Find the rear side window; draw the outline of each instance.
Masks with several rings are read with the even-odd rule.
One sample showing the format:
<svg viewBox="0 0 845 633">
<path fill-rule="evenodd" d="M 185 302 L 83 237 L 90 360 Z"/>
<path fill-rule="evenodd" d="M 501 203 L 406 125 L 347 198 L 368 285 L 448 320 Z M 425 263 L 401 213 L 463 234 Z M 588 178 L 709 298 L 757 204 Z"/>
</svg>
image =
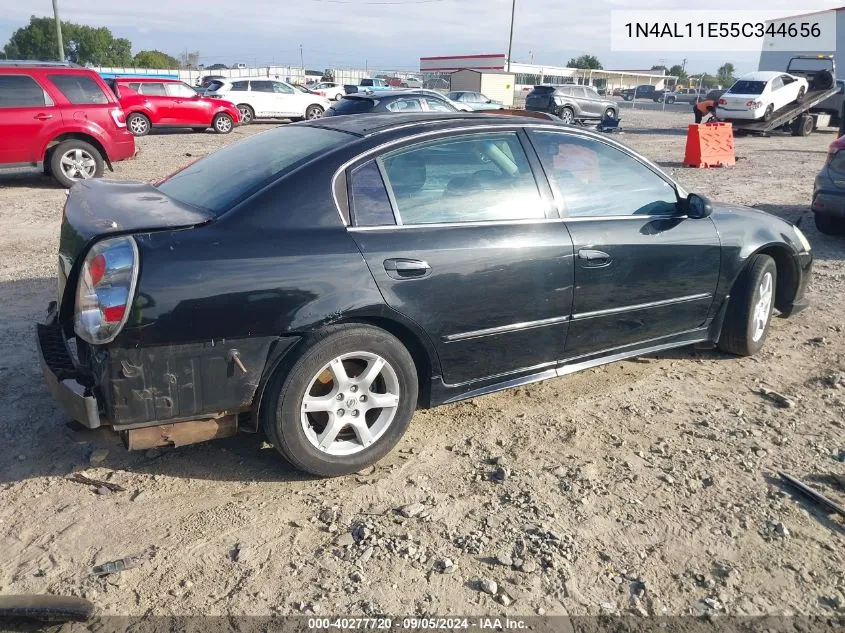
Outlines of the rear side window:
<svg viewBox="0 0 845 633">
<path fill-rule="evenodd" d="M 167 96 L 167 92 L 163 83 L 147 82 L 139 83 L 139 92 L 145 95 L 154 96 Z"/>
<path fill-rule="evenodd" d="M 530 136 L 538 151 L 544 168 L 563 203 L 563 212 L 568 217 L 587 217 L 649 215 L 671 215 L 677 212 L 677 195 L 674 187 L 643 164 L 619 149 L 595 140 L 556 132 L 545 132 L 531 130 Z"/>
<path fill-rule="evenodd" d="M 435 140 L 390 152 L 381 158 L 388 184 L 395 200 L 400 222 L 404 224 L 424 224 L 536 219 L 545 217 L 545 208 L 527 159 L 516 133 L 493 133 L 468 135 Z"/>
<path fill-rule="evenodd" d="M 73 104 L 83 105 L 84 104 L 108 104 L 108 99 L 105 93 L 93 78 L 89 76 L 80 74 L 52 74 L 47 77 L 65 97 Z"/>
<path fill-rule="evenodd" d="M 439 112 L 454 112 L 457 110 L 452 105 L 433 97 L 426 97 L 425 100 L 430 111 Z"/>
<path fill-rule="evenodd" d="M 343 98 L 331 108 L 339 115 L 352 114 L 356 114 L 370 112 L 378 102 L 377 100 L 354 98 Z"/>
<path fill-rule="evenodd" d="M 43 90 L 31 77 L 23 75 L 0 75 L 0 108 L 43 107 L 46 105 L 45 94 Z"/>
<path fill-rule="evenodd" d="M 252 136 L 215 152 L 189 165 L 158 184 L 159 190 L 175 200 L 219 215 L 275 179 L 316 155 L 347 143 L 357 137 L 341 132 L 308 126 L 290 125 Z"/>
<path fill-rule="evenodd" d="M 269 81 L 251 81 L 251 92 L 260 92 L 271 93 L 275 92 L 273 82 Z"/>
<path fill-rule="evenodd" d="M 176 97 L 189 98 L 196 96 L 197 92 L 189 86 L 183 83 L 166 83 L 165 88 L 168 96 Z"/>
<path fill-rule="evenodd" d="M 386 106 L 389 111 L 394 112 L 421 112 L 424 110 L 420 99 L 416 98 L 402 98 L 391 102 Z"/>
<path fill-rule="evenodd" d="M 354 169 L 351 175 L 351 205 L 353 221 L 356 226 L 367 226 L 390 225 L 395 224 L 395 220 L 387 192 L 379 169 L 376 161 L 372 160 Z"/>
</svg>

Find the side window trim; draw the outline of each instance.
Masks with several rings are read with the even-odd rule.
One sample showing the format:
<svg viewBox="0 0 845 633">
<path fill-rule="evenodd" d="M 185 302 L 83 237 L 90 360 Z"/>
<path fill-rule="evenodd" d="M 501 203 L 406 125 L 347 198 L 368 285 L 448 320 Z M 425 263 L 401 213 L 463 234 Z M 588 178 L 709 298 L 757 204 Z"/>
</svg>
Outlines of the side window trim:
<svg viewBox="0 0 845 633">
<path fill-rule="evenodd" d="M 384 164 L 383 155 L 378 155 L 373 159 L 376 165 L 387 193 L 388 198 L 393 214 L 396 227 L 397 226 L 402 226 L 403 223 L 393 188 L 392 184 L 388 178 Z"/>
</svg>

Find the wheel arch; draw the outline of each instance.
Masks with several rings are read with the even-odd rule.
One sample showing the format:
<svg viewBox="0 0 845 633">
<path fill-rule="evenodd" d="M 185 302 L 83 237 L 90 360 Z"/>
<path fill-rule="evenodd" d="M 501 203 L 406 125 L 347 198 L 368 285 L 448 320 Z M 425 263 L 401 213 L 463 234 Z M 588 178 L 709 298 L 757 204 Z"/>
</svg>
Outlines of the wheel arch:
<svg viewBox="0 0 845 633">
<path fill-rule="evenodd" d="M 730 286 L 731 292 L 742 273 L 748 268 L 749 264 L 755 255 L 769 255 L 775 262 L 777 273 L 777 280 L 774 304 L 777 309 L 783 311 L 793 300 L 797 292 L 800 279 L 800 269 L 792 249 L 785 244 L 774 242 L 759 247 L 748 255 L 731 282 Z"/>
<path fill-rule="evenodd" d="M 92 145 L 100 154 L 105 163 L 108 165 L 109 169 L 113 171 L 111 162 L 107 152 L 103 144 L 95 136 L 81 132 L 67 132 L 58 135 L 50 140 L 46 145 L 42 153 L 42 160 L 49 161 L 53 150 L 61 143 L 70 140 L 78 140 Z"/>
</svg>

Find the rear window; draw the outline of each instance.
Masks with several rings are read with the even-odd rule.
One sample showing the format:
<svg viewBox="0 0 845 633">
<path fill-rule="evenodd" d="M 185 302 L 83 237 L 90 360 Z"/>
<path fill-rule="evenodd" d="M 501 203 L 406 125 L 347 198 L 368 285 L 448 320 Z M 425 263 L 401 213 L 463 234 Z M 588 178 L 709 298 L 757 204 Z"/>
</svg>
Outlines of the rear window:
<svg viewBox="0 0 845 633">
<path fill-rule="evenodd" d="M 557 89 L 553 86 L 535 86 L 533 90 L 534 94 L 550 94 L 552 93 Z"/>
<path fill-rule="evenodd" d="M 766 82 L 761 81 L 742 80 L 738 81 L 727 91 L 732 94 L 751 95 L 762 94 L 766 86 Z"/>
<path fill-rule="evenodd" d="M 301 164 L 316 154 L 332 149 L 346 143 L 356 137 L 346 133 L 309 126 L 293 125 L 278 128 L 248 138 L 211 154 L 189 165 L 158 184 L 158 189 L 174 200 L 211 212 L 217 216 L 273 180 Z"/>
<path fill-rule="evenodd" d="M 0 108 L 37 107 L 45 107 L 45 95 L 42 89 L 31 77 L 22 75 L 0 75 Z"/>
<path fill-rule="evenodd" d="M 90 76 L 79 74 L 52 74 L 47 77 L 65 97 L 73 104 L 106 104 L 109 102 L 106 95 L 96 81 Z"/>
<path fill-rule="evenodd" d="M 344 97 L 332 107 L 334 113 L 339 115 L 364 113 L 369 112 L 373 109 L 378 102 L 377 100 L 354 98 L 348 98 Z"/>
<path fill-rule="evenodd" d="M 810 59 L 791 59 L 787 67 L 787 72 L 803 72 L 814 73 L 824 70 L 833 71 L 833 61 L 828 58 L 812 58 Z"/>
<path fill-rule="evenodd" d="M 208 82 L 206 87 L 208 91 L 216 91 L 220 89 L 223 85 L 223 82 L 222 82 L 218 80 L 215 80 Z"/>
</svg>

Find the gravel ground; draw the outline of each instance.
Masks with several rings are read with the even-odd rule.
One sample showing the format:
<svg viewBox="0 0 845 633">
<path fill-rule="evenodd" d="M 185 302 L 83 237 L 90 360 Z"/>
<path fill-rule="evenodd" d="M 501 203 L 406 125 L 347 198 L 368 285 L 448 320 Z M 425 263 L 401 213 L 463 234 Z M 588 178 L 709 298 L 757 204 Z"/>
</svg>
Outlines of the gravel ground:
<svg viewBox="0 0 845 633">
<path fill-rule="evenodd" d="M 746 359 L 687 348 L 637 359 L 416 414 L 406 438 L 379 465 L 355 476 L 325 481 L 305 477 L 290 468 L 260 436 L 249 435 L 173 450 L 127 453 L 112 432 L 78 430 L 54 405 L 39 373 L 31 327 L 54 296 L 57 240 L 64 191 L 38 175 L 4 176 L 0 182 L 0 397 L 5 413 L 0 420 L 0 593 L 61 593 L 89 597 L 107 614 L 513 614 L 842 614 L 845 609 L 844 523 L 783 488 L 775 473 L 783 469 L 844 503 L 845 457 L 845 241 L 815 232 L 808 207 L 812 183 L 834 133 L 738 139 L 736 167 L 705 170 L 681 168 L 687 114 L 633 111 L 624 115 L 622 140 L 658 162 L 688 188 L 724 201 L 757 206 L 802 224 L 817 253 L 810 309 L 788 320 L 775 319 L 764 351 Z M 271 126 L 253 125 L 228 135 L 168 133 L 140 139 L 141 157 L 117 165 L 113 178 L 157 179 L 207 152 Z M 90 566 L 130 556 L 140 557 L 141 566 L 100 579 L 90 576 Z M 75 472 L 123 486 L 122 493 L 68 480 Z M 762 386 L 788 396 L 792 406 L 785 409 L 759 393 Z"/>
</svg>

